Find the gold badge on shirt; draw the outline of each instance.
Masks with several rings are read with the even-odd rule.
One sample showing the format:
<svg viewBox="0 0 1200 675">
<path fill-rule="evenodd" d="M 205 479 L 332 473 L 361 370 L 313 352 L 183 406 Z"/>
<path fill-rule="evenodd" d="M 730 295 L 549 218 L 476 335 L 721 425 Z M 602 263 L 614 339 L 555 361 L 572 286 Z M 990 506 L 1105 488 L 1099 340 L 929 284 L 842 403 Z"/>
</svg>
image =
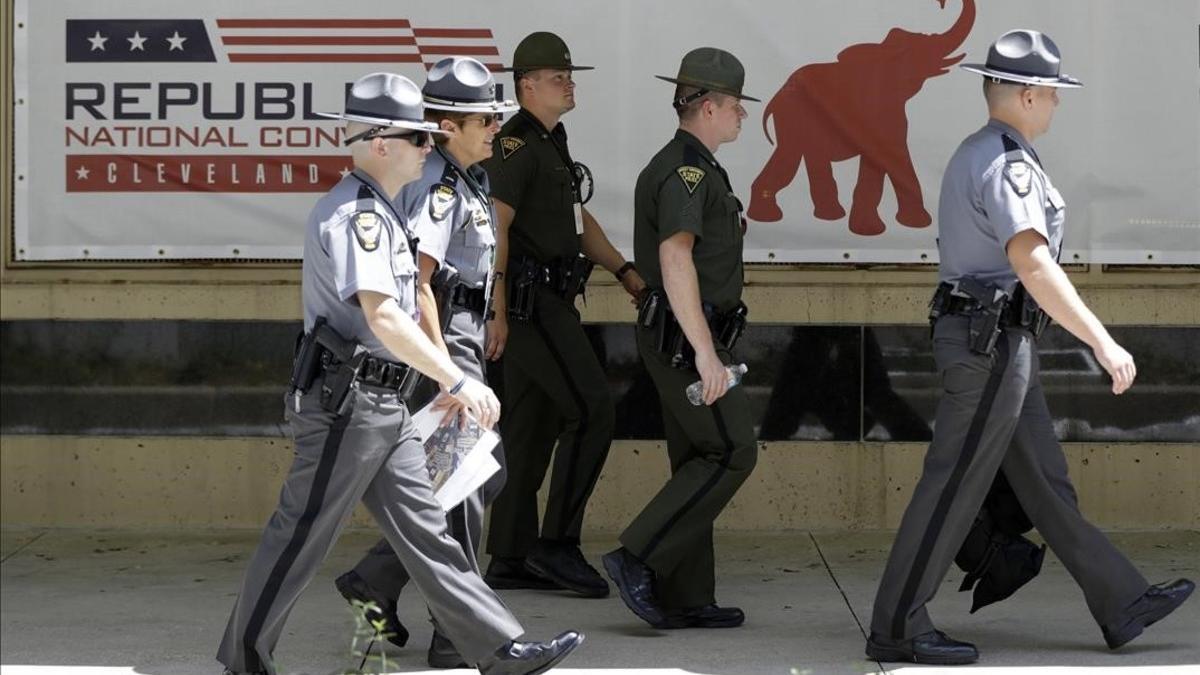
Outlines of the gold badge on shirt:
<svg viewBox="0 0 1200 675">
<path fill-rule="evenodd" d="M 502 159 L 506 160 L 513 154 L 524 146 L 525 142 L 519 138 L 515 137 L 502 137 L 500 140 L 500 144 L 502 151 Z"/>
<path fill-rule="evenodd" d="M 695 190 L 702 181 L 706 175 L 706 171 L 694 166 L 686 165 L 675 169 L 688 191 L 689 195 L 694 194 Z"/>
</svg>

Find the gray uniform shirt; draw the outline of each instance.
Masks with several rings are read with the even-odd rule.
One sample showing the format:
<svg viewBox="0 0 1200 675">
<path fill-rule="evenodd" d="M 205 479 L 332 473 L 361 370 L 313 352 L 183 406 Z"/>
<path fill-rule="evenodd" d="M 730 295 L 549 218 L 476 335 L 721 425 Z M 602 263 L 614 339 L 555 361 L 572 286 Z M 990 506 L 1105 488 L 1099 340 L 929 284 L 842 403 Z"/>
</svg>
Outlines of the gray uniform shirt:
<svg viewBox="0 0 1200 675">
<path fill-rule="evenodd" d="M 362 171 L 349 173 L 316 203 L 308 218 L 302 269 L 302 295 L 305 331 L 311 330 L 318 316 L 324 316 L 330 326 L 345 338 L 359 342 L 371 355 L 393 361 L 399 359 L 385 348 L 369 328 L 356 297 L 358 291 L 372 291 L 394 298 L 402 310 L 416 318 L 416 289 L 417 269 L 403 223 L 398 220 L 379 185 Z"/>
<path fill-rule="evenodd" d="M 952 283 L 965 276 L 993 285 L 1011 293 L 1018 280 L 1007 258 L 1006 246 L 1013 236 L 1025 230 L 1035 230 L 1047 240 L 1051 254 L 1057 258 L 1061 247 L 1065 217 L 1065 202 L 1043 169 L 1032 146 L 1012 126 L 990 119 L 987 125 L 964 140 L 950 160 L 942 180 L 938 218 L 939 280 Z"/>
<path fill-rule="evenodd" d="M 405 186 L 397 198 L 397 210 L 408 217 L 411 228 L 419 240 L 418 251 L 431 257 L 440 265 L 449 265 L 459 272 L 460 282 L 472 288 L 486 288 L 492 271 L 495 245 L 494 219 L 488 192 L 487 173 L 477 165 L 464 169 L 439 147 L 427 157 L 421 178 Z"/>
<path fill-rule="evenodd" d="M 439 266 L 449 266 L 459 272 L 458 283 L 487 292 L 491 289 L 496 239 L 494 227 L 495 219 L 488 191 L 489 187 L 487 173 L 478 164 L 465 169 L 439 146 L 427 158 L 421 178 L 402 189 L 396 200 L 398 210 L 405 215 L 419 240 L 418 251 L 436 260 Z M 443 338 L 453 362 L 474 377 L 483 377 L 483 352 L 486 338 L 485 317 L 462 307 L 451 307 L 449 317 L 439 317 L 444 324 Z"/>
</svg>

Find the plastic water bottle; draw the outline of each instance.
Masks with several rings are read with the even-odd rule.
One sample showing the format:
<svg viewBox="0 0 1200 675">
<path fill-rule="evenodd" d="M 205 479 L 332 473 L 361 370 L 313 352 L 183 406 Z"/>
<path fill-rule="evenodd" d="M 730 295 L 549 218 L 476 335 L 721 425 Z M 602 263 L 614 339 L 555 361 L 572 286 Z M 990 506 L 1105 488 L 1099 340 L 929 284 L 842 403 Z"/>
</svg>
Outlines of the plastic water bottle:
<svg viewBox="0 0 1200 675">
<path fill-rule="evenodd" d="M 704 404 L 704 387 L 702 379 L 690 384 L 686 389 L 686 394 L 688 399 L 691 404 L 698 406 Z M 729 365 L 726 368 L 728 387 L 731 388 L 739 384 L 748 368 L 745 364 Z"/>
</svg>

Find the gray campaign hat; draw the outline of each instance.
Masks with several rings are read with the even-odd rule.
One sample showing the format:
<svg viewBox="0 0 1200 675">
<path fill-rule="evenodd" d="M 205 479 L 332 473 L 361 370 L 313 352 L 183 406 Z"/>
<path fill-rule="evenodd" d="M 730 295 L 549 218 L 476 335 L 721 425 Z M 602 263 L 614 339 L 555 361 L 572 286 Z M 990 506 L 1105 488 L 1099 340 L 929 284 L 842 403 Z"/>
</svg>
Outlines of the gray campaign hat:
<svg viewBox="0 0 1200 675">
<path fill-rule="evenodd" d="M 989 49 L 986 64 L 963 64 L 959 66 L 965 70 L 1003 81 L 1031 85 L 1067 88 L 1076 88 L 1084 86 L 1078 79 L 1060 73 L 1061 56 L 1057 45 L 1047 36 L 1036 30 L 1017 29 L 1007 32 L 994 42 Z"/>
<path fill-rule="evenodd" d="M 491 72 L 478 60 L 467 57 L 450 57 L 433 64 L 422 91 L 426 108 L 447 111 L 474 113 L 503 113 L 518 110 L 520 106 L 512 100 L 497 100 L 495 80 Z"/>
<path fill-rule="evenodd" d="M 421 92 L 412 81 L 405 77 L 391 73 L 378 72 L 363 76 L 354 83 L 347 94 L 344 113 L 316 113 L 323 117 L 364 123 L 384 127 L 394 127 L 441 133 L 436 124 L 424 121 L 424 105 Z"/>
</svg>

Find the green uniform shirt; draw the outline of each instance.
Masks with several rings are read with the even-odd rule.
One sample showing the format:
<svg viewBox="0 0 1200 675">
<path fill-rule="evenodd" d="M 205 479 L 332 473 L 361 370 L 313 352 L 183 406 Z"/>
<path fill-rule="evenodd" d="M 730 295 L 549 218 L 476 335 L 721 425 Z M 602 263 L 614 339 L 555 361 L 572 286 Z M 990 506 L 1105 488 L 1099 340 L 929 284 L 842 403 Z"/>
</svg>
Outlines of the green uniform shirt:
<svg viewBox="0 0 1200 675">
<path fill-rule="evenodd" d="M 634 239 L 635 261 L 639 272 L 649 287 L 664 288 L 659 257 L 659 243 L 683 230 L 695 235 L 693 259 L 698 278 L 701 298 L 721 311 L 732 309 L 740 301 L 743 282 L 743 234 L 741 226 L 740 204 L 733 192 L 726 175 L 709 150 L 692 134 L 680 129 L 671 141 L 655 155 L 638 176 L 635 190 Z"/>
<path fill-rule="evenodd" d="M 565 129 L 560 122 L 552 131 L 547 131 L 540 121 L 523 108 L 504 124 L 494 141 L 494 155 L 483 162 L 491 183 L 491 195 L 515 209 L 515 217 L 509 228 L 509 259 L 519 256 L 531 257 L 545 264 L 557 258 L 572 260 L 580 254 L 582 237 L 576 232 L 575 205 L 577 199 L 574 166 L 569 154 Z"/>
</svg>

